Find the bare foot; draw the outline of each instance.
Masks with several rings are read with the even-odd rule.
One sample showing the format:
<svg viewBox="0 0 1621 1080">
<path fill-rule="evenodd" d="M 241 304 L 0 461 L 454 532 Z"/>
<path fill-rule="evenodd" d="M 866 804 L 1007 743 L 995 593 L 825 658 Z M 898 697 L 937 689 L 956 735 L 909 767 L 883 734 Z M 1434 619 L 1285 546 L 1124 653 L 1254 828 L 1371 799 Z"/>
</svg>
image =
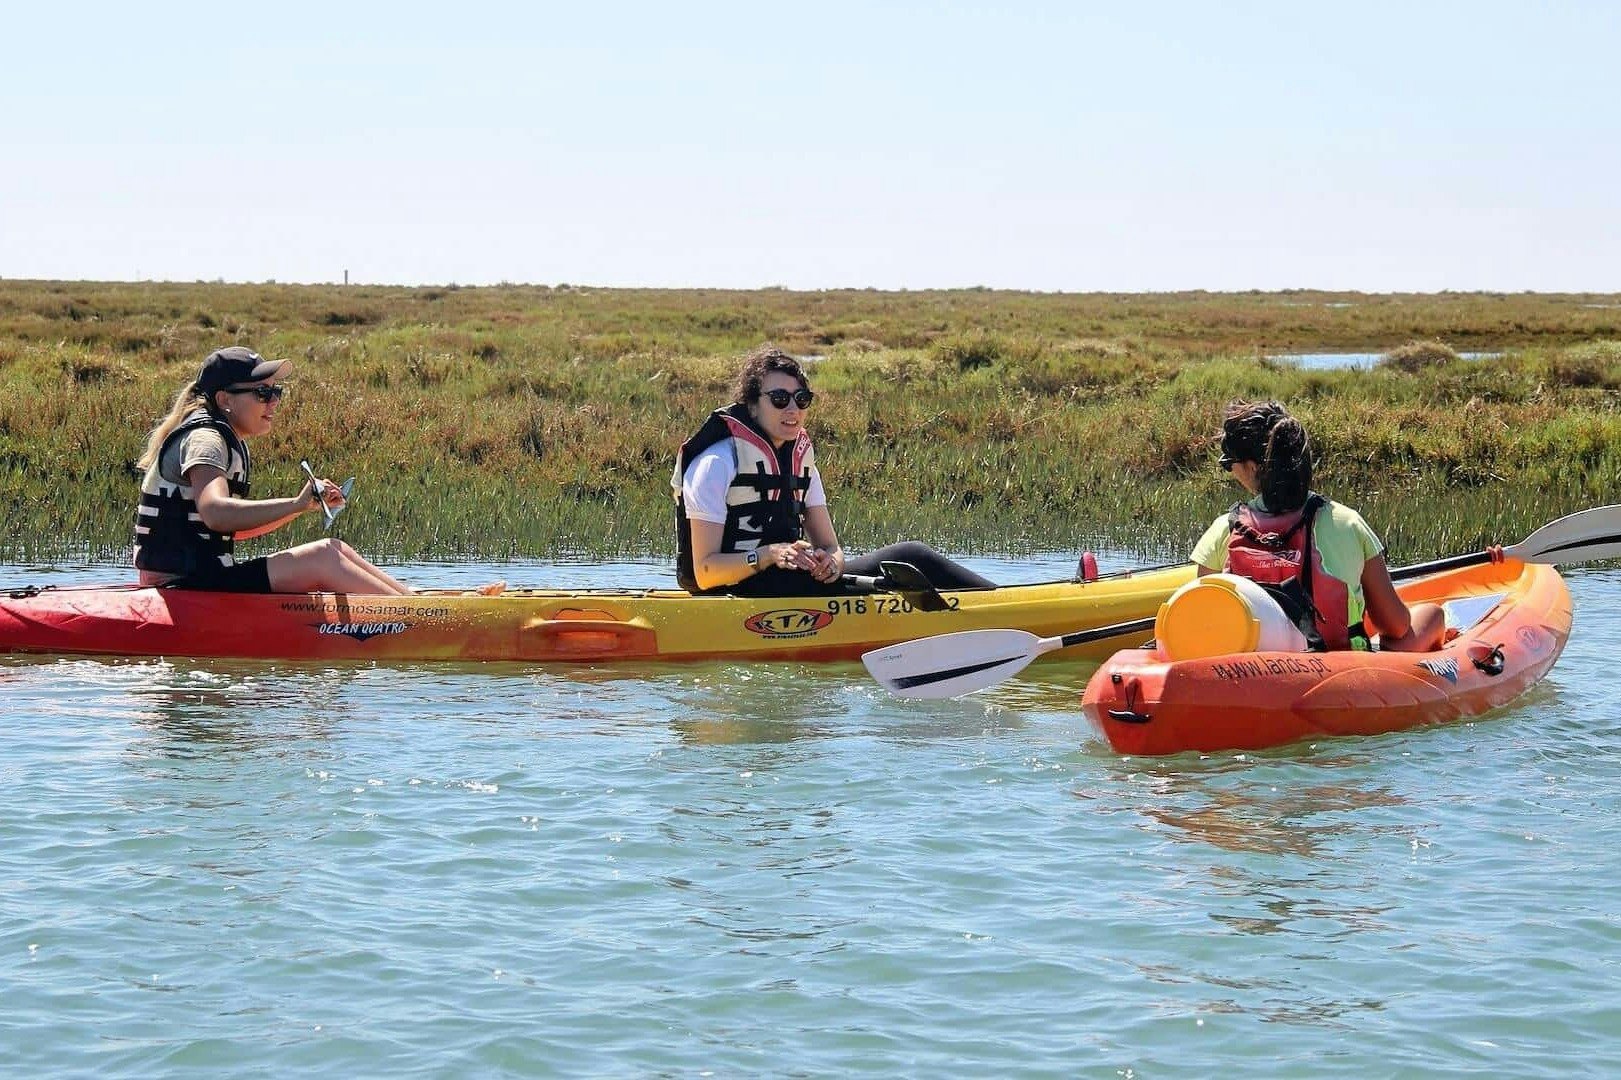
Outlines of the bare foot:
<svg viewBox="0 0 1621 1080">
<path fill-rule="evenodd" d="M 475 590 L 476 594 L 482 596 L 499 596 L 506 590 L 506 582 L 503 580 L 486 584 L 479 587 Z"/>
</svg>

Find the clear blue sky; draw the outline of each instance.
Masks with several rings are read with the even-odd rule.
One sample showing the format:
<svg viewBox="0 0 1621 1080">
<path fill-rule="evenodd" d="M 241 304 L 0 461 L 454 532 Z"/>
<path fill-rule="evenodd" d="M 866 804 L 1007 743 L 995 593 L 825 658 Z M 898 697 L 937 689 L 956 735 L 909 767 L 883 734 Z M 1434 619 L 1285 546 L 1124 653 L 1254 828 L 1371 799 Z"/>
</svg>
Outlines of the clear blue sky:
<svg viewBox="0 0 1621 1080">
<path fill-rule="evenodd" d="M 7 10 L 0 98 L 0 277 L 265 281 L 411 283 L 932 288 L 979 285 L 1047 290 L 1277 289 L 1621 291 L 1621 3 L 1040 3 L 544 3 L 213 3 L 24 5 Z"/>
</svg>

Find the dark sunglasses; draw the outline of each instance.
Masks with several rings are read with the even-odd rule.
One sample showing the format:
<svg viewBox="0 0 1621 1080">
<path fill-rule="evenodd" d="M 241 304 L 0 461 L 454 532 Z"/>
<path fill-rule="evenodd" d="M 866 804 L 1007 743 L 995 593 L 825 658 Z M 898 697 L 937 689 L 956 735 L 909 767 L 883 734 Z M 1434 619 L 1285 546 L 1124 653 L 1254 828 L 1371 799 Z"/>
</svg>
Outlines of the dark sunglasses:
<svg viewBox="0 0 1621 1080">
<path fill-rule="evenodd" d="M 814 392 L 807 388 L 801 388 L 792 392 L 785 389 L 778 388 L 762 391 L 762 396 L 768 400 L 772 406 L 778 409 L 786 409 L 791 401 L 802 410 L 807 409 L 811 405 L 815 398 Z"/>
<path fill-rule="evenodd" d="M 1218 460 L 1217 464 L 1225 471 L 1231 471 L 1235 462 L 1235 460 L 1223 454 Z"/>
<path fill-rule="evenodd" d="M 279 385 L 258 385 L 249 387 L 237 388 L 226 388 L 226 393 L 237 394 L 251 394 L 261 402 L 267 403 L 278 402 L 283 398 L 286 392 L 286 388 Z"/>
</svg>

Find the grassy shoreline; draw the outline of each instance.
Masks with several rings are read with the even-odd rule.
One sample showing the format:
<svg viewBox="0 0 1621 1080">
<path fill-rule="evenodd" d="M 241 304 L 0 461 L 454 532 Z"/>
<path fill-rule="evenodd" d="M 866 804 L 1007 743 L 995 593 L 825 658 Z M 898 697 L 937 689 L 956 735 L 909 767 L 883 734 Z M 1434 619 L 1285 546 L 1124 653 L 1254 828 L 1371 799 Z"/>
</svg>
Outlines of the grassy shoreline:
<svg viewBox="0 0 1621 1080">
<path fill-rule="evenodd" d="M 1232 397 L 1277 396 L 1305 419 L 1322 453 L 1319 488 L 1363 510 L 1400 562 L 1517 538 L 1551 516 L 1616 498 L 1621 476 L 1621 299 L 1611 295 L 1097 294 L 836 291 L 606 290 L 565 287 L 421 288 L 0 281 L 0 501 L 8 510 L 0 544 L 5 561 L 123 557 L 136 486 L 127 469 L 148 429 L 211 347 L 238 342 L 298 363 L 277 431 L 255 442 L 257 495 L 292 491 L 301 456 L 331 475 L 360 477 L 343 535 L 376 559 L 660 555 L 672 551 L 668 480 L 674 448 L 725 395 L 738 353 L 766 339 L 809 357 L 819 398 L 811 423 L 842 537 L 852 550 L 913 536 L 955 552 L 1013 553 L 1107 545 L 1156 555 L 1182 551 L 1236 491 L 1212 465 L 1218 409 Z M 1414 339 L 1436 339 L 1459 351 L 1502 351 L 1498 360 L 1421 359 L 1404 368 L 1306 372 L 1267 357 L 1292 351 L 1387 351 Z M 269 539 L 286 544 L 316 535 L 302 523 Z"/>
</svg>

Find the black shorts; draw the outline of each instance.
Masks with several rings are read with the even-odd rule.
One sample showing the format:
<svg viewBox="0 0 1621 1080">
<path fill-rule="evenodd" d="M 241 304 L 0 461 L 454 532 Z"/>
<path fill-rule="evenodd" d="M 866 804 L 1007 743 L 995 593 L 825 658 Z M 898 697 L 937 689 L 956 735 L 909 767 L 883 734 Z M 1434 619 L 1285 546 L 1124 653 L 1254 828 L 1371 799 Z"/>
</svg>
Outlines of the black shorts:
<svg viewBox="0 0 1621 1080">
<path fill-rule="evenodd" d="M 207 591 L 249 593 L 273 593 L 269 579 L 267 557 L 259 557 L 227 567 L 212 568 L 177 578 L 163 584 L 167 588 Z"/>
</svg>

